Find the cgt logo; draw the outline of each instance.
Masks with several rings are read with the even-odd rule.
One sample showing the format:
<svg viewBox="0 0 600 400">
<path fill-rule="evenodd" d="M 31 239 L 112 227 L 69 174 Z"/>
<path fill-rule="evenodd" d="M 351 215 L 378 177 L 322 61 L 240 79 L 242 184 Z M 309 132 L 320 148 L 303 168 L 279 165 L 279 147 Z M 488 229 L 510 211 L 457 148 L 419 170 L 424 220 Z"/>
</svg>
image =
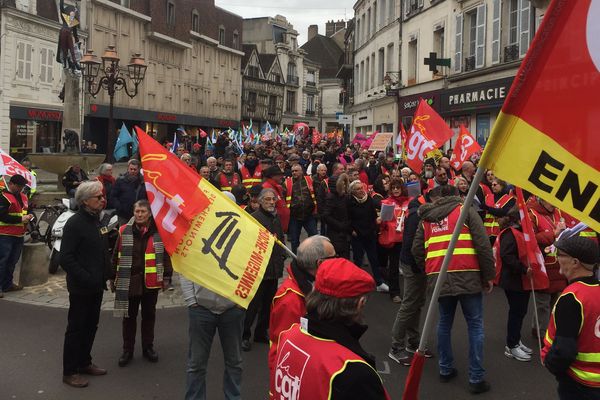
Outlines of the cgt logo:
<svg viewBox="0 0 600 400">
<path fill-rule="evenodd" d="M 279 352 L 275 374 L 275 391 L 281 400 L 298 400 L 299 398 L 303 373 L 310 357 L 310 355 L 305 352 L 288 340 L 286 340 Z"/>
</svg>

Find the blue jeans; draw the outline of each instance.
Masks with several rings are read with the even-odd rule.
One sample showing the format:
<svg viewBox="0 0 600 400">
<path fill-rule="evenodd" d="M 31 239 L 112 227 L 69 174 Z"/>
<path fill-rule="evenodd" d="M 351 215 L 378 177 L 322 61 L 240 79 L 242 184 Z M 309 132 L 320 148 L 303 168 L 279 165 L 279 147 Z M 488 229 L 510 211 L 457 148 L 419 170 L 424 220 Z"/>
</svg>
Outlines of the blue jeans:
<svg viewBox="0 0 600 400">
<path fill-rule="evenodd" d="M 306 231 L 308 236 L 317 235 L 317 224 L 316 219 L 313 215 L 304 220 L 298 220 L 291 217 L 288 228 L 288 234 L 290 239 L 292 252 L 295 253 L 300 243 L 300 236 L 303 227 Z"/>
<path fill-rule="evenodd" d="M 482 381 L 485 371 L 482 365 L 483 357 L 483 344 L 484 340 L 483 321 L 483 308 L 482 293 L 464 295 L 440 297 L 438 301 L 440 315 L 438 325 L 438 341 L 439 367 L 441 375 L 449 375 L 452 371 L 454 362 L 451 341 L 451 332 L 457 305 L 460 301 L 462 311 L 466 321 L 467 325 L 469 341 L 469 383 L 477 383 Z"/>
<path fill-rule="evenodd" d="M 370 237 L 357 236 L 357 237 L 352 236 L 351 243 L 352 246 L 353 260 L 357 266 L 362 267 L 364 255 L 366 253 L 372 272 L 373 277 L 377 285 L 379 285 L 384 282 L 380 272 L 377 248 L 377 241 L 376 236 Z"/>
<path fill-rule="evenodd" d="M 5 291 L 11 287 L 13 283 L 13 275 L 17 261 L 18 262 L 23 246 L 23 237 L 10 236 L 6 235 L 0 235 L 0 290 Z"/>
<path fill-rule="evenodd" d="M 189 321 L 189 334 L 190 338 L 188 360 L 186 389 L 185 400 L 206 400 L 206 375 L 208 362 L 213 339 L 217 328 L 223 352 L 225 368 L 223 379 L 223 391 L 225 400 L 241 399 L 242 364 L 241 343 L 245 310 L 235 306 L 220 314 L 215 314 L 202 306 L 188 307 Z"/>
</svg>

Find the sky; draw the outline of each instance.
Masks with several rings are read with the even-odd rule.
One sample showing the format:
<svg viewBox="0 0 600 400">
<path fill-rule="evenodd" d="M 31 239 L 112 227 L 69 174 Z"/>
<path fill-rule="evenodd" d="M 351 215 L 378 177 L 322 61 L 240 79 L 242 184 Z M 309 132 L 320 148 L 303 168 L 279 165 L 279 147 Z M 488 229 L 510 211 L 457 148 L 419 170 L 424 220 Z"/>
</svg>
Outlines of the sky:
<svg viewBox="0 0 600 400">
<path fill-rule="evenodd" d="M 325 34 L 325 23 L 329 20 L 337 20 L 341 19 L 348 20 L 353 17 L 353 6 L 357 0 L 329 0 L 329 1 L 317 0 L 215 0 L 215 4 L 220 7 L 237 14 L 245 18 L 272 16 L 273 17 L 278 14 L 285 16 L 299 34 L 298 41 L 299 45 L 304 44 L 307 40 L 307 36 L 308 26 L 314 24 L 319 25 L 319 34 Z"/>
</svg>

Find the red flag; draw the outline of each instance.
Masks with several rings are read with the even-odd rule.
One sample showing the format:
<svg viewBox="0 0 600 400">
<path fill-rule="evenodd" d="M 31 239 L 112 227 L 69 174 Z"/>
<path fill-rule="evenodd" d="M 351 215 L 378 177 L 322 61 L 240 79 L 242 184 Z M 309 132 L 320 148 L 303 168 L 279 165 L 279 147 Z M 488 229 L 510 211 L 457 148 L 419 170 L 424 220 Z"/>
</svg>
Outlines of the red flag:
<svg viewBox="0 0 600 400">
<path fill-rule="evenodd" d="M 313 145 L 317 145 L 322 139 L 322 137 L 323 135 L 315 128 L 312 133 L 312 143 Z"/>
<path fill-rule="evenodd" d="M 404 390 L 402 400 L 418 400 L 419 386 L 424 366 L 425 358 L 421 353 L 417 351 L 414 355 L 412 359 L 411 366 L 409 372 L 407 376 Z"/>
<path fill-rule="evenodd" d="M 179 243 L 190 227 L 192 219 L 210 204 L 209 200 L 206 196 L 198 187 L 201 177 L 179 160 L 177 156 L 165 149 L 157 142 L 146 134 L 143 130 L 136 126 L 135 129 L 138 135 L 145 186 L 155 221 L 160 230 L 169 234 L 161 235 L 167 252 L 171 255 L 175 250 Z"/>
<path fill-rule="evenodd" d="M 549 288 L 549 281 L 545 267 L 543 256 L 536 241 L 533 227 L 524 198 L 521 187 L 516 187 L 516 197 L 521 219 L 521 224 L 527 250 L 527 256 L 520 260 L 523 265 L 527 265 L 532 270 L 533 278 L 533 289 L 531 286 L 531 279 L 525 275 L 522 280 L 524 290 L 540 290 Z"/>
<path fill-rule="evenodd" d="M 467 129 L 461 123 L 460 128 L 460 132 L 455 145 L 452 156 L 451 164 L 453 168 L 457 171 L 461 169 L 464 162 L 470 159 L 473 154 L 481 151 L 481 147 L 474 139 Z"/>
<path fill-rule="evenodd" d="M 440 116 L 422 99 L 421 99 L 413 120 L 407 144 L 407 164 L 413 171 L 420 172 L 426 155 L 429 152 L 440 147 L 454 135 L 454 133 Z"/>
</svg>

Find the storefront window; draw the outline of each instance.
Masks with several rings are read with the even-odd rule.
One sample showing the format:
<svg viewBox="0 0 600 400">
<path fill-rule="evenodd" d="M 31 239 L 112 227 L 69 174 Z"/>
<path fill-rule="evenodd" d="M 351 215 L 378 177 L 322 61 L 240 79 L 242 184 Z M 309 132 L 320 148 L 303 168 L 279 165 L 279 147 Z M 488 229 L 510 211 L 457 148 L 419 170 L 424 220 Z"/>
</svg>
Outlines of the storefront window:
<svg viewBox="0 0 600 400">
<path fill-rule="evenodd" d="M 60 148 L 60 123 L 53 121 L 36 121 L 15 119 L 11 119 L 10 155 L 16 159 L 20 160 L 30 153 L 35 152 L 57 152 Z"/>
<path fill-rule="evenodd" d="M 490 113 L 484 114 L 477 114 L 476 121 L 476 137 L 477 141 L 481 146 L 485 146 L 490 134 Z"/>
</svg>

